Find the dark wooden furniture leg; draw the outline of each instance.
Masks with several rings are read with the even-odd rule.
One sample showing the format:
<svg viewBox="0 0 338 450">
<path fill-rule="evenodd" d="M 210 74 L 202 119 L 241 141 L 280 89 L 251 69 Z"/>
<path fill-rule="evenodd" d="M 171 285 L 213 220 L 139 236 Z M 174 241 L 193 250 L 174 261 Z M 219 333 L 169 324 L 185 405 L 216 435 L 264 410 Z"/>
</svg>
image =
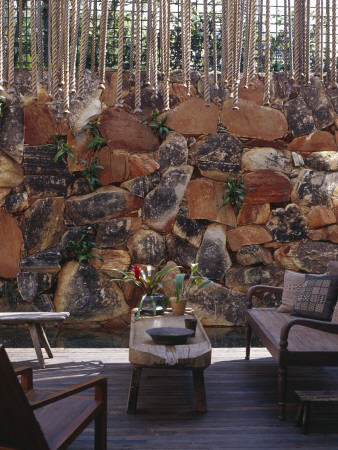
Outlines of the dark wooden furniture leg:
<svg viewBox="0 0 338 450">
<path fill-rule="evenodd" d="M 309 432 L 309 421 L 310 407 L 310 403 L 309 401 L 305 401 L 304 403 L 303 410 L 303 414 L 302 427 L 304 434 L 308 434 Z"/>
<path fill-rule="evenodd" d="M 40 341 L 43 345 L 49 358 L 53 358 L 53 355 L 44 329 L 42 324 L 38 323 L 35 323 L 36 327 L 37 333 L 39 337 Z"/>
<path fill-rule="evenodd" d="M 45 369 L 45 365 L 43 356 L 41 348 L 41 345 L 36 325 L 38 324 L 34 323 L 29 323 L 28 325 L 32 340 L 36 353 L 39 364 L 41 369 Z"/>
<path fill-rule="evenodd" d="M 246 353 L 245 359 L 248 360 L 250 359 L 250 350 L 252 334 L 252 327 L 247 323 L 246 322 L 245 335 Z"/>
<path fill-rule="evenodd" d="M 135 413 L 136 411 L 138 395 L 141 378 L 142 370 L 142 368 L 137 367 L 133 367 L 133 370 L 130 383 L 129 396 L 128 398 L 127 413 Z"/>
<path fill-rule="evenodd" d="M 279 420 L 283 421 L 286 419 L 285 414 L 286 393 L 287 389 L 287 368 L 285 367 L 279 366 L 278 375 L 278 380 L 279 402 Z"/>
<path fill-rule="evenodd" d="M 204 374 L 203 369 L 192 369 L 194 391 L 196 410 L 200 412 L 207 412 L 207 407 L 205 389 L 204 378 Z"/>
<path fill-rule="evenodd" d="M 95 419 L 95 442 L 94 446 L 95 450 L 107 450 L 107 403 L 105 400 L 107 397 L 107 380 L 103 381 L 95 387 L 95 400 L 102 402 L 102 410 Z"/>
</svg>

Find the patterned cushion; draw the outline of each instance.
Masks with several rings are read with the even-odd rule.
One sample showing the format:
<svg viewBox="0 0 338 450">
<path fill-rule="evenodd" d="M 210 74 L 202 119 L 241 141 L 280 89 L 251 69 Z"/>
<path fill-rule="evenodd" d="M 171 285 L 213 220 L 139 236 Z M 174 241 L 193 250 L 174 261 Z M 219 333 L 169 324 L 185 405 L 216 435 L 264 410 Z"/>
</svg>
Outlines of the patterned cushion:
<svg viewBox="0 0 338 450">
<path fill-rule="evenodd" d="M 338 301 L 334 309 L 334 311 L 332 317 L 332 322 L 338 323 Z"/>
<path fill-rule="evenodd" d="M 278 311 L 284 313 L 290 313 L 299 294 L 305 280 L 306 275 L 301 273 L 293 272 L 286 270 L 284 277 L 284 282 L 282 298 L 281 304 L 278 308 Z"/>
<path fill-rule="evenodd" d="M 327 272 L 330 276 L 331 275 L 337 276 L 338 274 L 338 262 L 336 261 L 329 261 L 327 268 Z"/>
<path fill-rule="evenodd" d="M 338 292 L 338 277 L 325 275 L 320 276 L 306 275 L 305 277 L 305 281 L 297 298 L 294 306 L 290 314 L 293 315 L 307 317 L 319 320 L 330 320 L 335 306 L 337 302 Z"/>
</svg>

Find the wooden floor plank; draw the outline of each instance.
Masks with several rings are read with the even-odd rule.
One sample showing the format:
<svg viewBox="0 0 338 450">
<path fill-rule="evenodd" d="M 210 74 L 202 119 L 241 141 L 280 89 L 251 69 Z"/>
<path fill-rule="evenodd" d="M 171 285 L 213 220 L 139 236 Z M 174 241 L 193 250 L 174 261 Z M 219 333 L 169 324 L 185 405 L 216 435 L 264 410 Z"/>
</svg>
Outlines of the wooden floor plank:
<svg viewBox="0 0 338 450">
<path fill-rule="evenodd" d="M 35 386 L 46 389 L 61 390 L 91 376 L 102 375 L 108 377 L 108 448 L 115 449 L 236 449 L 289 449 L 295 448 L 318 449 L 338 449 L 338 404 L 317 405 L 310 413 L 310 435 L 304 435 L 293 423 L 297 407 L 296 390 L 338 390 L 338 368 L 290 367 L 287 413 L 288 421 L 282 422 L 278 421 L 277 367 L 273 359 L 265 349 L 253 347 L 250 361 L 244 361 L 245 350 L 241 348 L 233 349 L 212 349 L 212 365 L 205 372 L 205 382 L 208 410 L 206 414 L 195 412 L 191 371 L 143 370 L 136 414 L 125 414 L 132 366 L 128 362 L 128 349 L 66 349 L 54 348 L 54 359 L 45 359 L 46 369 L 40 370 L 33 349 L 7 349 L 10 358 L 15 365 L 31 365 L 34 369 Z M 94 426 L 90 425 L 72 445 L 70 449 L 78 450 L 93 449 Z"/>
</svg>

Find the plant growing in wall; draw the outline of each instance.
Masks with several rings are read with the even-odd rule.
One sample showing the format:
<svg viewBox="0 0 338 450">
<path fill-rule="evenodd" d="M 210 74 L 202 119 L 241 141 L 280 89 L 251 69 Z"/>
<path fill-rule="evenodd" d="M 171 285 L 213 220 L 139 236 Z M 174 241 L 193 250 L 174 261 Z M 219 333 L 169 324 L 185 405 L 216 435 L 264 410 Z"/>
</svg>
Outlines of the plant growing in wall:
<svg viewBox="0 0 338 450">
<path fill-rule="evenodd" d="M 48 146 L 57 151 L 54 158 L 54 163 L 58 163 L 63 156 L 64 155 L 68 155 L 73 163 L 75 159 L 73 152 L 71 147 L 64 141 L 64 137 L 60 134 L 56 134 L 55 136 L 51 136 L 52 140 L 52 143 L 48 144 Z"/>
<path fill-rule="evenodd" d="M 148 121 L 146 122 L 147 124 L 162 141 L 165 138 L 166 134 L 170 132 L 170 128 L 169 127 L 165 125 L 167 120 L 167 115 L 164 116 L 160 118 L 158 117 L 160 113 L 159 112 L 158 110 L 152 112 L 152 118 Z"/>
<path fill-rule="evenodd" d="M 237 206 L 239 209 L 243 206 L 244 198 L 247 194 L 247 188 L 243 180 L 243 175 L 238 179 L 232 179 L 231 175 L 229 175 L 229 180 L 223 185 L 227 187 L 222 196 L 222 200 L 223 200 L 222 204 L 219 209 L 225 206 L 230 202 L 232 206 Z M 258 190 L 255 188 L 248 188 L 252 190 Z"/>
<path fill-rule="evenodd" d="M 88 183 L 89 187 L 92 192 L 94 191 L 96 186 L 101 184 L 98 178 L 98 174 L 97 173 L 98 169 L 104 169 L 104 167 L 98 164 L 98 157 L 97 155 L 96 157 L 94 152 L 94 156 L 90 164 L 87 160 L 83 160 L 80 162 L 84 165 L 82 168 L 82 174 L 86 179 Z"/>
<path fill-rule="evenodd" d="M 92 137 L 88 144 L 88 149 L 93 149 L 94 152 L 96 152 L 106 145 L 107 141 L 102 137 L 98 128 L 99 123 L 98 121 L 96 122 L 90 123 L 83 127 L 81 131 L 87 131 Z"/>
<path fill-rule="evenodd" d="M 71 240 L 67 247 L 73 250 L 77 256 L 77 259 L 79 263 L 85 262 L 92 258 L 96 258 L 103 262 L 103 258 L 98 254 L 92 251 L 94 247 L 101 250 L 103 249 L 94 242 L 88 239 L 88 235 L 85 233 L 77 240 Z"/>
</svg>

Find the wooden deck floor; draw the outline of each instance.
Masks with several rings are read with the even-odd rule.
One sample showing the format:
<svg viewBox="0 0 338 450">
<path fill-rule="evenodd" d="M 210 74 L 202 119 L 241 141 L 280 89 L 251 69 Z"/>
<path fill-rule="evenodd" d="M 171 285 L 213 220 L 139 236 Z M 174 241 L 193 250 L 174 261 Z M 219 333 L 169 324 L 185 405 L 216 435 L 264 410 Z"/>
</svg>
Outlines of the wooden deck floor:
<svg viewBox="0 0 338 450">
<path fill-rule="evenodd" d="M 108 379 L 109 398 L 108 407 L 108 448 L 115 449 L 265 449 L 291 449 L 296 448 L 311 449 L 338 448 L 338 405 L 315 406 L 311 411 L 310 434 L 305 436 L 293 423 L 296 412 L 295 390 L 305 390 L 338 389 L 338 368 L 290 368 L 288 397 L 287 422 L 279 422 L 277 418 L 277 366 L 265 349 L 252 349 L 252 360 L 244 361 L 244 349 L 232 349 L 213 349 L 212 365 L 205 371 L 208 412 L 204 414 L 195 412 L 194 407 L 191 373 L 182 371 L 144 370 L 142 377 L 137 414 L 130 415 L 125 412 L 131 369 L 128 359 L 128 349 L 53 349 L 54 359 L 46 360 L 46 370 L 39 370 L 34 350 L 26 349 L 7 349 L 10 358 L 14 364 L 26 364 L 34 367 L 35 387 L 59 390 L 93 375 L 105 375 Z M 81 450 L 93 447 L 93 426 L 89 426 L 70 448 Z"/>
</svg>

